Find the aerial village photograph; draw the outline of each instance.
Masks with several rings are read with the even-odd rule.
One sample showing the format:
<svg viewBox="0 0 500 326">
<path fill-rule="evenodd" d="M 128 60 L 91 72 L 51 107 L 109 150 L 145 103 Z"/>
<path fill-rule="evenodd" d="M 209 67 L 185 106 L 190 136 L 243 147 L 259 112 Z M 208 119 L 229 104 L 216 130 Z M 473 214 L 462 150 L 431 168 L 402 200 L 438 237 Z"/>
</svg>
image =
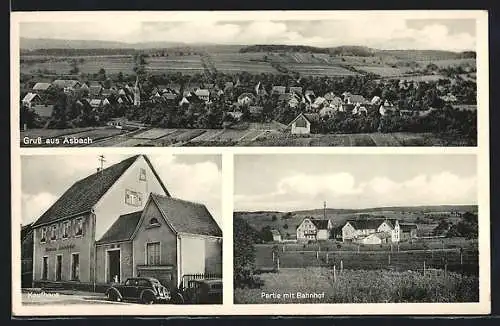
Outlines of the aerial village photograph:
<svg viewBox="0 0 500 326">
<path fill-rule="evenodd" d="M 327 303 L 436 303 L 479 302 L 478 194 L 476 156 L 451 154 L 443 155 L 428 154 L 424 155 L 322 154 L 299 155 L 295 154 L 235 155 L 233 234 L 234 276 L 234 304 Z"/>
<path fill-rule="evenodd" d="M 222 262 L 221 159 L 219 155 L 110 155 L 75 154 L 71 155 L 26 155 L 21 157 L 21 258 L 21 299 L 23 305 L 123 304 L 128 305 L 164 303 L 169 304 L 222 304 Z"/>
<path fill-rule="evenodd" d="M 19 21 L 19 109 L 20 147 L 92 146 L 96 147 L 175 146 L 477 146 L 476 20 L 448 14 L 445 18 L 429 18 L 365 13 L 358 15 L 337 17 L 335 13 L 288 18 L 286 12 L 273 15 L 227 16 L 206 12 L 191 19 L 160 21 L 142 21 L 122 19 L 120 25 L 106 19 L 88 21 L 76 20 Z"/>
</svg>

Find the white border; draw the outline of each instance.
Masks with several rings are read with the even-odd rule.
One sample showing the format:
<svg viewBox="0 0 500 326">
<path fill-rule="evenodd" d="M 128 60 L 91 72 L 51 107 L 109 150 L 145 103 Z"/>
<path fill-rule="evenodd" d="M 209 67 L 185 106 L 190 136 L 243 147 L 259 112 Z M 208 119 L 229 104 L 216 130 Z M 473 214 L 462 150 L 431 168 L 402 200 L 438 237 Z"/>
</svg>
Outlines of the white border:
<svg viewBox="0 0 500 326">
<path fill-rule="evenodd" d="M 119 12 L 115 11 L 99 12 L 11 12 L 11 85 L 19 85 L 19 22 L 68 21 L 82 21 L 89 22 L 106 19 L 126 20 L 135 22 L 154 21 L 175 21 L 220 19 L 237 20 L 302 20 L 329 19 L 334 14 L 336 19 L 352 19 L 359 16 L 400 17 L 417 19 L 444 18 L 465 18 L 476 19 L 478 110 L 478 147 L 400 147 L 396 149 L 388 147 L 326 147 L 322 148 L 264 147 L 144 148 L 19 148 L 19 86 L 11 88 L 11 126 L 12 228 L 12 313 L 17 316 L 68 316 L 83 315 L 238 315 L 366 315 L 401 314 L 424 315 L 463 314 L 489 314 L 491 308 L 490 285 L 489 136 L 488 35 L 488 15 L 486 11 L 474 10 L 420 10 L 416 11 L 302 11 L 198 12 Z M 477 155 L 478 171 L 478 198 L 480 225 L 479 235 L 480 259 L 480 301 L 476 303 L 356 304 L 281 304 L 233 305 L 232 231 L 233 189 L 233 154 L 253 154 L 267 154 L 289 153 L 346 155 L 351 154 L 377 154 L 382 155 L 405 154 L 468 154 Z M 103 152 L 110 154 L 124 153 L 129 154 L 222 154 L 223 188 L 223 260 L 224 298 L 223 305 L 204 306 L 152 305 L 67 305 L 33 306 L 21 304 L 20 277 L 20 225 L 21 189 L 20 155 L 65 155 L 94 154 Z"/>
</svg>

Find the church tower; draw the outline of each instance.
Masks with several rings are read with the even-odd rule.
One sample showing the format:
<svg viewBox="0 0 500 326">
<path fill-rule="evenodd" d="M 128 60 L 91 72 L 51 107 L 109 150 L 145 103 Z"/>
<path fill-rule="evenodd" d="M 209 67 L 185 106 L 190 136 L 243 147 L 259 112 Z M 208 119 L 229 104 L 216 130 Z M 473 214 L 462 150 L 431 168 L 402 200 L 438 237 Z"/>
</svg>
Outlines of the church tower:
<svg viewBox="0 0 500 326">
<path fill-rule="evenodd" d="M 138 75 L 136 78 L 136 82 L 134 88 L 134 106 L 140 106 L 140 93 L 139 84 Z"/>
</svg>

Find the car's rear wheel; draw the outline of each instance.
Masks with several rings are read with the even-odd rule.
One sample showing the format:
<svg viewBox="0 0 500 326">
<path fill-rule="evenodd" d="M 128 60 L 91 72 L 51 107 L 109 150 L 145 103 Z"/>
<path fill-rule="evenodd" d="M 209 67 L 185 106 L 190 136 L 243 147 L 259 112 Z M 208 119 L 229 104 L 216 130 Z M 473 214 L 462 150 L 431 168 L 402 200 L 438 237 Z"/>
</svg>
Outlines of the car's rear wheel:
<svg viewBox="0 0 500 326">
<path fill-rule="evenodd" d="M 179 293 L 175 293 L 172 295 L 171 302 L 175 304 L 180 304 L 184 303 L 184 299 L 182 295 Z"/>
<path fill-rule="evenodd" d="M 143 294 L 141 299 L 144 304 L 153 304 L 155 301 L 155 299 L 152 293 L 148 292 L 147 292 Z"/>
</svg>

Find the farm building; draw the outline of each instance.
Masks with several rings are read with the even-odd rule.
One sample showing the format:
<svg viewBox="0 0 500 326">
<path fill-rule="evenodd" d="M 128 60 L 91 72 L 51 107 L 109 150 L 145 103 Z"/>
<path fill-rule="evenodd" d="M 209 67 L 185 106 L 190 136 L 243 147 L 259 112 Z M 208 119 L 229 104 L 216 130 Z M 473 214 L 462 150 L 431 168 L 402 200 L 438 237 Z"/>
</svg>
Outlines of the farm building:
<svg viewBox="0 0 500 326">
<path fill-rule="evenodd" d="M 41 104 L 42 102 L 42 100 L 40 96 L 36 93 L 30 93 L 32 92 L 28 93 L 27 93 L 22 100 L 23 107 L 24 106 L 30 108 L 35 105 Z"/>
<path fill-rule="evenodd" d="M 261 106 L 250 106 L 249 109 L 249 115 L 254 119 L 258 119 L 262 118 L 263 111 L 263 107 Z"/>
<path fill-rule="evenodd" d="M 392 104 L 387 101 L 385 101 L 384 104 L 381 105 L 379 109 L 379 113 L 383 116 L 393 114 L 399 111 L 398 107 Z"/>
<path fill-rule="evenodd" d="M 254 90 L 255 90 L 255 94 L 258 96 L 267 96 L 268 94 L 264 87 L 259 81 Z"/>
<path fill-rule="evenodd" d="M 91 84 L 89 87 L 89 96 L 93 97 L 97 97 L 101 96 L 103 89 L 103 87 L 99 84 Z"/>
<path fill-rule="evenodd" d="M 308 240 L 326 240 L 330 238 L 330 233 L 333 227 L 331 221 L 328 219 L 322 219 L 304 218 L 297 228 L 296 232 L 297 240 L 301 241 Z"/>
<path fill-rule="evenodd" d="M 291 125 L 291 133 L 294 134 L 309 134 L 311 133 L 311 129 L 314 129 L 319 121 L 320 117 L 319 114 L 300 113 L 289 125 L 290 127 Z"/>
<path fill-rule="evenodd" d="M 280 230 L 272 229 L 271 232 L 273 237 L 273 241 L 280 242 L 282 242 L 282 237 L 280 232 L 278 231 Z"/>
<path fill-rule="evenodd" d="M 147 156 L 135 155 L 76 182 L 33 224 L 34 243 L 33 250 L 33 286 L 51 285 L 92 290 L 102 289 L 115 278 L 121 281 L 133 276 L 149 276 L 158 278 L 166 287 L 178 287 L 184 276 L 190 274 L 221 273 L 221 262 L 222 236 L 220 228 L 204 205 L 172 198 Z"/>
<path fill-rule="evenodd" d="M 371 235 L 381 233 L 386 233 L 390 234 L 390 242 L 398 242 L 416 238 L 417 234 L 416 233 L 417 228 L 416 224 L 404 223 L 400 224 L 397 219 L 359 219 L 357 220 L 348 220 L 342 228 L 342 238 L 343 242 L 356 241 L 358 242 Z M 366 241 L 377 241 L 371 238 Z"/>
</svg>

